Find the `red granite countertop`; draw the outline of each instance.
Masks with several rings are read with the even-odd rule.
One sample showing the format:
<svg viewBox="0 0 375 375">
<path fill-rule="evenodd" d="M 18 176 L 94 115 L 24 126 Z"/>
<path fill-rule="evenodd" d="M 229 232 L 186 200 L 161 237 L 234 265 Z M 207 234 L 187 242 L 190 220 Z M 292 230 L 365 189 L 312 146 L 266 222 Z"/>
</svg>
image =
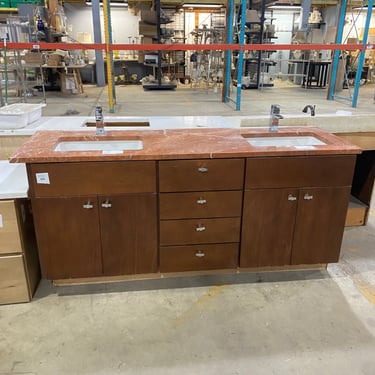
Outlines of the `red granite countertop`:
<svg viewBox="0 0 375 375">
<path fill-rule="evenodd" d="M 338 154 L 358 154 L 362 152 L 360 148 L 336 136 L 318 128 L 306 127 L 280 127 L 278 133 L 271 133 L 265 128 L 211 128 L 156 130 L 124 130 L 108 131 L 106 135 L 95 135 L 95 131 L 40 131 L 33 136 L 18 149 L 11 158 L 10 162 L 36 163 L 59 162 L 100 161 L 127 160 L 152 160 L 175 159 L 252 157 L 267 156 L 317 155 Z M 141 139 L 144 147 L 140 150 L 124 151 L 118 154 L 105 154 L 101 151 L 53 151 L 58 143 L 64 141 L 87 141 L 124 140 Z M 258 147 L 250 145 L 245 137 L 264 137 L 297 136 L 313 136 L 327 144 L 307 149 L 298 149 L 294 147 Z"/>
</svg>

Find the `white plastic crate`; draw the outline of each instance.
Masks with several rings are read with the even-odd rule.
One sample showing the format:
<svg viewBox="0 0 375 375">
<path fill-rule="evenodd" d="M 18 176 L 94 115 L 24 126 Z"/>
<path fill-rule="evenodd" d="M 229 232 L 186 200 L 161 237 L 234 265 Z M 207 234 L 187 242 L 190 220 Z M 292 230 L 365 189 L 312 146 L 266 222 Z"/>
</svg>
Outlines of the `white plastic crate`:
<svg viewBox="0 0 375 375">
<path fill-rule="evenodd" d="M 25 127 L 30 124 L 36 121 L 41 117 L 42 113 L 42 108 L 47 105 L 43 103 L 37 104 L 17 103 L 6 106 L 0 108 L 0 129 L 17 129 Z"/>
</svg>

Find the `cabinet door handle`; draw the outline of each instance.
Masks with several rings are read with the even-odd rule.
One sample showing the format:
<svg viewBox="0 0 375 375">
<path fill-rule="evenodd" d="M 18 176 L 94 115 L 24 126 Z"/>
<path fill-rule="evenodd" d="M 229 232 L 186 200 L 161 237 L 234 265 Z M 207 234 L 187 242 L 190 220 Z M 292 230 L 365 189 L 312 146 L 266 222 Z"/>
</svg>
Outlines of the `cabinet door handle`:
<svg viewBox="0 0 375 375">
<path fill-rule="evenodd" d="M 91 202 L 86 202 L 88 203 L 83 204 L 83 208 L 86 209 L 93 209 L 94 205 L 93 207 L 93 203 L 92 205 Z"/>
<path fill-rule="evenodd" d="M 297 199 L 297 197 L 291 194 L 288 195 L 288 200 L 291 201 L 296 201 Z"/>
<path fill-rule="evenodd" d="M 313 195 L 309 195 L 307 192 L 304 196 L 304 200 L 312 200 L 313 199 Z"/>
<path fill-rule="evenodd" d="M 205 255 L 206 254 L 202 251 L 200 250 L 196 252 L 195 256 L 199 258 L 203 258 Z"/>
<path fill-rule="evenodd" d="M 206 227 L 201 225 L 200 223 L 196 228 L 197 233 L 198 232 L 202 232 L 206 230 Z"/>
<path fill-rule="evenodd" d="M 208 168 L 204 167 L 199 167 L 198 170 L 199 172 L 204 173 L 208 172 Z"/>
<path fill-rule="evenodd" d="M 199 198 L 197 201 L 197 205 L 198 204 L 202 205 L 207 203 L 207 200 L 203 198 Z"/>
<path fill-rule="evenodd" d="M 112 206 L 112 204 L 107 200 L 100 205 L 104 208 L 111 208 Z"/>
</svg>

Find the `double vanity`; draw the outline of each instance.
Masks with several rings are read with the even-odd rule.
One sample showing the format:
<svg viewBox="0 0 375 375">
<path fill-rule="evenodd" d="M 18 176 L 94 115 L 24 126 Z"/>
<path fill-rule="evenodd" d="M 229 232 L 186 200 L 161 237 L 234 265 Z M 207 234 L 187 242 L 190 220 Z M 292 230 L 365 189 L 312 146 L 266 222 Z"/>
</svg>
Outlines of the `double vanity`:
<svg viewBox="0 0 375 375">
<path fill-rule="evenodd" d="M 166 274 L 230 271 L 237 272 L 241 270 L 304 266 L 312 267 L 338 261 L 356 157 L 361 149 L 319 128 L 300 127 L 283 127 L 272 133 L 263 128 L 216 128 L 149 130 L 113 130 L 99 136 L 93 131 L 40 131 L 21 146 L 11 158 L 11 162 L 26 163 L 42 276 L 52 280 L 116 277 L 145 277 L 156 278 Z"/>
</svg>

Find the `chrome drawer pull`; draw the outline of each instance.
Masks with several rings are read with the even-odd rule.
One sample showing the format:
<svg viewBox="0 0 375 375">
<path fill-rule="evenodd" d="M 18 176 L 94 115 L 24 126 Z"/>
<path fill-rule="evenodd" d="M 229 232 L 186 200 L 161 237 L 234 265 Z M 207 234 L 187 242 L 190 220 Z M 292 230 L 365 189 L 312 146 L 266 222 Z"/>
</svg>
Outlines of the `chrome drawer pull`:
<svg viewBox="0 0 375 375">
<path fill-rule="evenodd" d="M 297 199 L 297 197 L 292 195 L 293 194 L 289 194 L 288 196 L 288 200 L 291 201 L 296 201 Z"/>
<path fill-rule="evenodd" d="M 203 198 L 199 198 L 197 201 L 197 205 L 198 204 L 202 205 L 207 203 L 207 200 Z"/>
<path fill-rule="evenodd" d="M 199 226 L 196 227 L 196 231 L 198 232 L 202 232 L 206 230 L 205 226 L 202 226 L 200 223 Z"/>
<path fill-rule="evenodd" d="M 208 168 L 204 167 L 200 167 L 199 166 L 198 171 L 202 173 L 206 173 L 208 170 Z"/>
<path fill-rule="evenodd" d="M 306 193 L 304 196 L 304 200 L 312 200 L 313 199 L 313 195 L 310 195 Z"/>
<path fill-rule="evenodd" d="M 104 202 L 100 205 L 104 208 L 111 208 L 112 206 L 112 205 L 108 200 Z"/>
<path fill-rule="evenodd" d="M 205 256 L 205 253 L 203 251 L 199 250 L 195 255 L 197 257 L 201 258 Z"/>
<path fill-rule="evenodd" d="M 86 209 L 93 209 L 94 206 L 89 202 L 88 202 L 84 204 L 83 203 L 83 208 Z"/>
</svg>

